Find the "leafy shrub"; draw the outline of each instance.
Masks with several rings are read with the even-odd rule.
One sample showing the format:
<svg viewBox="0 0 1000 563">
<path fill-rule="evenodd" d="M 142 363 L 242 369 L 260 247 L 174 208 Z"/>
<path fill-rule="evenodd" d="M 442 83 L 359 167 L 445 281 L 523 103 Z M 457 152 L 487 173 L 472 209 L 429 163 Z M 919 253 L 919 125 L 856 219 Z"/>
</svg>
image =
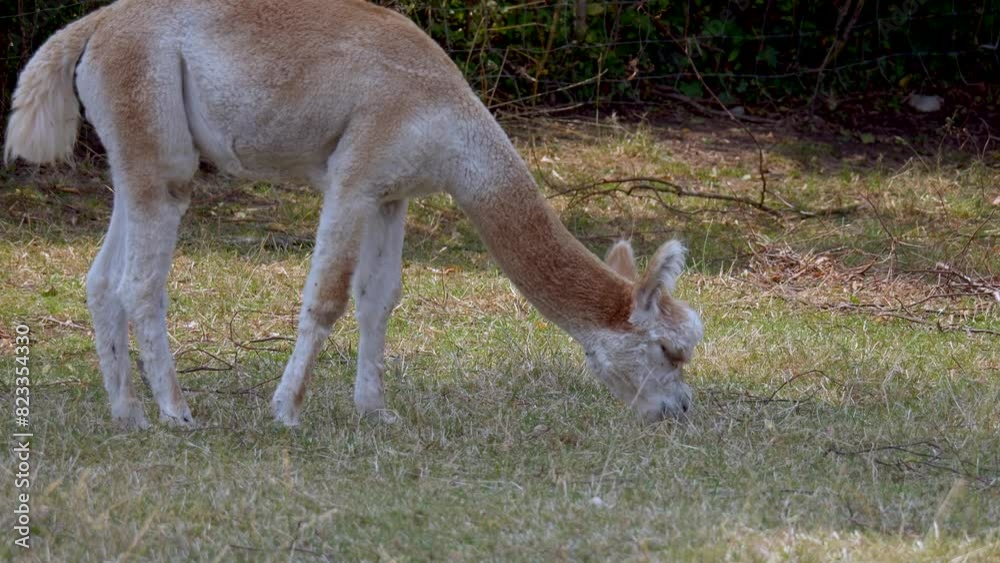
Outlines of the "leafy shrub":
<svg viewBox="0 0 1000 563">
<path fill-rule="evenodd" d="M 771 0 L 526 0 L 519 2 L 488 0 L 378 0 L 382 4 L 408 15 L 448 51 L 479 93 L 492 104 L 541 102 L 654 101 L 665 92 L 679 92 L 696 98 L 706 95 L 694 69 L 726 100 L 750 102 L 804 99 L 818 91 L 833 93 L 903 86 L 907 88 L 944 86 L 953 83 L 982 83 L 985 97 L 995 101 L 1000 65 L 997 43 L 1000 32 L 1000 0 L 955 3 L 951 0 L 891 0 L 887 2 Z M 0 0 L 0 17 L 6 54 L 0 73 L 4 102 L 8 101 L 17 71 L 50 33 L 107 1 Z"/>
</svg>

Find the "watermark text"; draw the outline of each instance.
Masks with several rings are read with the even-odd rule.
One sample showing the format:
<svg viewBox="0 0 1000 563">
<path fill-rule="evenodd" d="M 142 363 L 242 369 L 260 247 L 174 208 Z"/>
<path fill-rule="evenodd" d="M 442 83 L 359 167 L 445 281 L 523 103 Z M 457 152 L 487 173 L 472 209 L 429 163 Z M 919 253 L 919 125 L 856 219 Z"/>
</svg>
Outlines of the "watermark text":
<svg viewBox="0 0 1000 563">
<path fill-rule="evenodd" d="M 30 516 L 31 454 L 30 443 L 33 435 L 30 430 L 30 391 L 31 385 L 30 362 L 30 328 L 26 325 L 20 324 L 15 327 L 14 386 L 14 426 L 12 456 L 14 467 L 15 506 L 14 511 L 14 544 L 25 549 L 30 548 Z"/>
</svg>

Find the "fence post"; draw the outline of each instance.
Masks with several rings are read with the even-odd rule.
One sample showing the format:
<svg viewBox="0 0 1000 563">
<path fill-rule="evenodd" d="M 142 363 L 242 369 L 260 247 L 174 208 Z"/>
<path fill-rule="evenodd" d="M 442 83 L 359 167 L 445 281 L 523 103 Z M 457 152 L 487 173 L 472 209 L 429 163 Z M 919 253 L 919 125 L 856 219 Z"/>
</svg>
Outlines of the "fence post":
<svg viewBox="0 0 1000 563">
<path fill-rule="evenodd" d="M 574 36 L 576 40 L 581 42 L 585 40 L 587 31 L 587 24 L 586 20 L 587 12 L 587 0 L 575 0 Z"/>
</svg>

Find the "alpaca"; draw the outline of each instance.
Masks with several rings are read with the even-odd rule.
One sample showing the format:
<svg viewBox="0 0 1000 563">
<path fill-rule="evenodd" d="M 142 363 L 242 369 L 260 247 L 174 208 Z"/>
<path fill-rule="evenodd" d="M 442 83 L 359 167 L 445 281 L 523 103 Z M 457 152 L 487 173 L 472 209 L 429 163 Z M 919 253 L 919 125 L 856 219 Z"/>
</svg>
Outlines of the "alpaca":
<svg viewBox="0 0 1000 563">
<path fill-rule="evenodd" d="M 681 372 L 704 333 L 696 311 L 670 294 L 686 260 L 684 247 L 677 241 L 665 242 L 639 277 L 630 244 L 620 241 L 602 263 L 566 230 L 540 192 L 512 143 L 442 49 L 406 17 L 360 0 L 121 0 L 83 17 L 52 36 L 32 58 L 19 77 L 3 155 L 40 163 L 69 159 L 78 132 L 80 102 L 106 148 L 115 190 L 110 227 L 86 279 L 87 302 L 93 318 L 96 349 L 114 420 L 127 427 L 149 426 L 130 377 L 128 328 L 130 322 L 143 366 L 163 422 L 190 426 L 195 422 L 178 383 L 166 332 L 167 284 L 179 223 L 191 199 L 190 182 L 202 158 L 234 177 L 307 182 L 324 194 L 316 244 L 304 290 L 295 346 L 272 400 L 273 416 L 284 425 L 296 426 L 316 356 L 353 292 L 360 335 L 354 402 L 361 415 L 386 416 L 383 382 L 386 321 L 400 298 L 403 237 L 407 199 L 438 191 L 448 192 L 477 229 L 500 268 L 536 308 L 583 347 L 589 369 L 619 398 L 648 422 L 685 415 L 693 398 Z"/>
</svg>

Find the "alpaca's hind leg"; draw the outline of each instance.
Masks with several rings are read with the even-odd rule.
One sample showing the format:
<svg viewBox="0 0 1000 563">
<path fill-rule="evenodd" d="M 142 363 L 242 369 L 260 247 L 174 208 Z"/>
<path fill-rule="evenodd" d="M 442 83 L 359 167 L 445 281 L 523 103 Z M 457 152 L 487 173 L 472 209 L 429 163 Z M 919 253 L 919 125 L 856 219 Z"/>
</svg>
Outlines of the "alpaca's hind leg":
<svg viewBox="0 0 1000 563">
<path fill-rule="evenodd" d="M 301 406 L 316 357 L 324 344 L 334 322 L 343 314 L 349 299 L 350 287 L 360 247 L 364 225 L 373 214 L 373 206 L 367 197 L 361 197 L 344 189 L 338 181 L 325 194 L 311 267 L 304 290 L 296 343 L 281 380 L 272 400 L 272 407 L 277 420 L 287 426 L 297 426 Z"/>
<path fill-rule="evenodd" d="M 145 428 L 149 425 L 130 378 L 128 328 L 128 320 L 118 289 L 124 264 L 124 249 L 127 224 L 125 203 L 122 197 L 116 197 L 109 230 L 87 276 L 87 299 L 93 322 L 97 352 L 106 390 L 110 401 L 113 420 L 127 428 Z"/>
<path fill-rule="evenodd" d="M 183 424 L 193 423 L 190 411 L 181 393 L 168 344 L 166 326 L 166 285 L 180 220 L 190 201 L 190 182 L 197 168 L 198 158 L 190 132 L 182 93 L 184 88 L 177 55 L 124 28 L 113 42 L 96 42 L 88 47 L 77 66 L 76 85 L 87 115 L 107 150 L 116 192 L 115 216 L 124 211 L 125 232 L 120 261 L 115 266 L 121 277 L 115 289 L 124 313 L 131 324 L 146 378 L 160 409 L 161 420 Z M 128 380 L 120 366 L 117 371 L 105 370 L 105 377 L 113 381 Z M 97 306 L 97 310 L 113 312 L 116 326 L 121 327 L 121 309 Z M 123 342 L 119 329 L 114 346 L 116 352 Z M 110 342 L 102 347 L 112 349 Z"/>
<path fill-rule="evenodd" d="M 147 180 L 143 189 L 136 189 L 135 183 L 127 186 L 131 194 L 142 193 L 146 196 L 142 201 L 130 197 L 128 203 L 128 223 L 124 271 L 120 289 L 127 314 L 132 326 L 145 376 L 159 407 L 161 421 L 183 425 L 192 425 L 194 421 L 177 381 L 173 358 L 169 349 L 166 325 L 167 296 L 166 283 L 173 256 L 180 220 L 187 206 L 188 192 L 168 189 L 166 182 Z"/>
<path fill-rule="evenodd" d="M 354 394 L 354 401 L 359 413 L 363 415 L 378 413 L 384 421 L 393 421 L 394 417 L 385 410 L 384 388 L 382 379 L 384 371 L 384 353 L 387 324 L 393 309 L 399 302 L 401 289 L 402 250 L 405 226 L 406 200 L 383 204 L 372 220 L 367 223 L 361 249 L 361 253 L 353 289 L 357 319 L 360 332 L 357 373 Z"/>
</svg>

